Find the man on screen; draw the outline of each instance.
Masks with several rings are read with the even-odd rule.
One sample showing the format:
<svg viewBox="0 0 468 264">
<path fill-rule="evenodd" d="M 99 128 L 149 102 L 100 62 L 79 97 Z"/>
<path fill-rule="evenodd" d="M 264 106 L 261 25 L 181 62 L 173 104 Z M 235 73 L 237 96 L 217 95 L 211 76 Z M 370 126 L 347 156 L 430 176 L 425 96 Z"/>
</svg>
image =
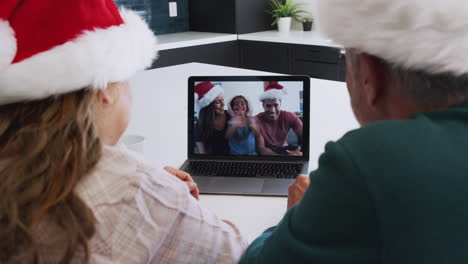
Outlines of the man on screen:
<svg viewBox="0 0 468 264">
<path fill-rule="evenodd" d="M 264 82 L 264 91 L 259 98 L 265 111 L 257 114 L 256 119 L 257 125 L 260 132 L 256 138 L 257 144 L 257 150 L 260 155 L 281 155 L 300 156 L 302 155 L 301 148 L 297 145 L 289 145 L 287 141 L 289 129 L 292 129 L 295 133 L 298 139 L 298 142 L 301 142 L 303 134 L 303 123 L 295 114 L 287 111 L 281 110 L 282 96 L 284 92 L 283 86 L 276 82 Z"/>
</svg>

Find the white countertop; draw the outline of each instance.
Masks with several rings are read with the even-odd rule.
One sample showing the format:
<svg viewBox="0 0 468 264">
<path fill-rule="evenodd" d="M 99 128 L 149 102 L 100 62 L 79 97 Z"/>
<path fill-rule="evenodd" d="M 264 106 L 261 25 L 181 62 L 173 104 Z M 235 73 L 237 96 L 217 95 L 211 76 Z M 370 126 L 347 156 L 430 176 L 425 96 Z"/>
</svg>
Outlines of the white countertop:
<svg viewBox="0 0 468 264">
<path fill-rule="evenodd" d="M 196 32 L 190 31 L 184 32 L 161 35 L 157 36 L 160 50 L 164 50 L 194 46 L 200 45 L 217 43 L 222 42 L 233 41 L 237 40 L 237 35 L 235 34 L 214 33 L 204 32 Z"/>
<path fill-rule="evenodd" d="M 307 45 L 311 45 L 332 47 L 343 48 L 343 47 L 322 36 L 316 31 L 305 32 L 303 31 L 292 31 L 288 33 L 281 33 L 275 30 L 271 31 L 267 31 L 238 35 L 234 34 L 199 32 L 192 31 L 169 34 L 161 35 L 157 36 L 160 50 L 165 50 L 209 44 L 238 40 L 243 40 L 260 41 L 282 43 Z"/>
<path fill-rule="evenodd" d="M 253 33 L 243 34 L 238 35 L 238 39 L 241 40 L 260 41 L 281 43 L 322 46 L 334 47 L 342 49 L 343 47 L 326 38 L 316 31 L 310 31 L 306 32 L 302 31 L 291 31 L 287 33 L 283 33 L 276 30 L 266 31 Z"/>
</svg>

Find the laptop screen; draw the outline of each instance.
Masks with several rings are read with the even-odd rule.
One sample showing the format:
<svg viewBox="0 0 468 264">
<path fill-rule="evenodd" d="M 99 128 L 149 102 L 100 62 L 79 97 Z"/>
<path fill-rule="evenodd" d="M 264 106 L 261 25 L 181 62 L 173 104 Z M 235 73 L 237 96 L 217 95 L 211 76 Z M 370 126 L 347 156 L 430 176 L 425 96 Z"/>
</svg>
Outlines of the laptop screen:
<svg viewBox="0 0 468 264">
<path fill-rule="evenodd" d="M 303 76 L 212 76 L 208 77 L 189 77 L 189 98 L 188 149 L 189 157 L 204 158 L 244 158 L 248 157 L 274 159 L 276 158 L 301 160 L 308 159 L 309 147 L 309 94 L 310 78 Z"/>
</svg>

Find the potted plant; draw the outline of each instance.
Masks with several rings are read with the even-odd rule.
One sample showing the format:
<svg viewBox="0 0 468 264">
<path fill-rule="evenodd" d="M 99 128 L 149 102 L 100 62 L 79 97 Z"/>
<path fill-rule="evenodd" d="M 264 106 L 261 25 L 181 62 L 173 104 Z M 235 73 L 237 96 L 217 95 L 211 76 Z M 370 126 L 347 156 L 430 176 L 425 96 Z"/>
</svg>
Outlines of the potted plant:
<svg viewBox="0 0 468 264">
<path fill-rule="evenodd" d="M 299 21 L 300 15 L 306 13 L 302 8 L 302 4 L 298 3 L 293 3 L 292 0 L 285 0 L 284 2 L 280 0 L 271 0 L 271 6 L 272 10 L 269 11 L 274 19 L 272 25 L 278 24 L 278 30 L 281 32 L 289 32 L 291 25 L 291 20 L 294 19 Z"/>
<path fill-rule="evenodd" d="M 311 31 L 313 22 L 314 21 L 313 17 L 309 16 L 305 17 L 303 17 L 302 20 L 303 30 L 306 31 Z"/>
</svg>

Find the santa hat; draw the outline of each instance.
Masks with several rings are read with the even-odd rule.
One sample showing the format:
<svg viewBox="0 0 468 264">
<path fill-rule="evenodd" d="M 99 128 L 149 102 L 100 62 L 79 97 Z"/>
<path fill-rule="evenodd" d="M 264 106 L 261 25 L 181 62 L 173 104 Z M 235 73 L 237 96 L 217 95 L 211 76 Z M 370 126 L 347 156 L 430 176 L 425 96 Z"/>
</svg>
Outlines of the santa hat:
<svg viewBox="0 0 468 264">
<path fill-rule="evenodd" d="M 273 81 L 274 82 L 265 82 L 264 85 L 264 92 L 259 96 L 259 100 L 262 101 L 269 99 L 275 99 L 281 102 L 283 94 L 287 94 L 283 86 L 278 83 Z"/>
<path fill-rule="evenodd" d="M 468 9 L 464 1 L 454 0 L 351 0 L 318 0 L 318 17 L 317 21 L 320 29 L 329 37 L 348 48 L 355 48 L 383 59 L 394 64 L 408 69 L 421 70 L 430 73 L 451 73 L 455 75 L 460 75 L 468 73 L 468 64 L 466 60 L 468 56 Z"/>
<path fill-rule="evenodd" d="M 202 82 L 195 85 L 194 89 L 195 95 L 194 93 L 196 105 L 197 109 L 201 109 L 207 106 L 213 102 L 217 96 L 218 96 L 224 92 L 223 88 L 219 85 L 215 85 L 211 82 L 205 81 L 206 82 Z"/>
<path fill-rule="evenodd" d="M 123 9 L 119 11 L 112 0 L 75 0 L 71 1 L 57 0 L 0 0 L 0 105 L 23 101 L 41 99 L 54 95 L 62 94 L 89 87 L 93 89 L 105 89 L 108 83 L 127 80 L 138 71 L 150 66 L 157 54 L 156 38 L 145 22 L 136 13 Z"/>
</svg>

